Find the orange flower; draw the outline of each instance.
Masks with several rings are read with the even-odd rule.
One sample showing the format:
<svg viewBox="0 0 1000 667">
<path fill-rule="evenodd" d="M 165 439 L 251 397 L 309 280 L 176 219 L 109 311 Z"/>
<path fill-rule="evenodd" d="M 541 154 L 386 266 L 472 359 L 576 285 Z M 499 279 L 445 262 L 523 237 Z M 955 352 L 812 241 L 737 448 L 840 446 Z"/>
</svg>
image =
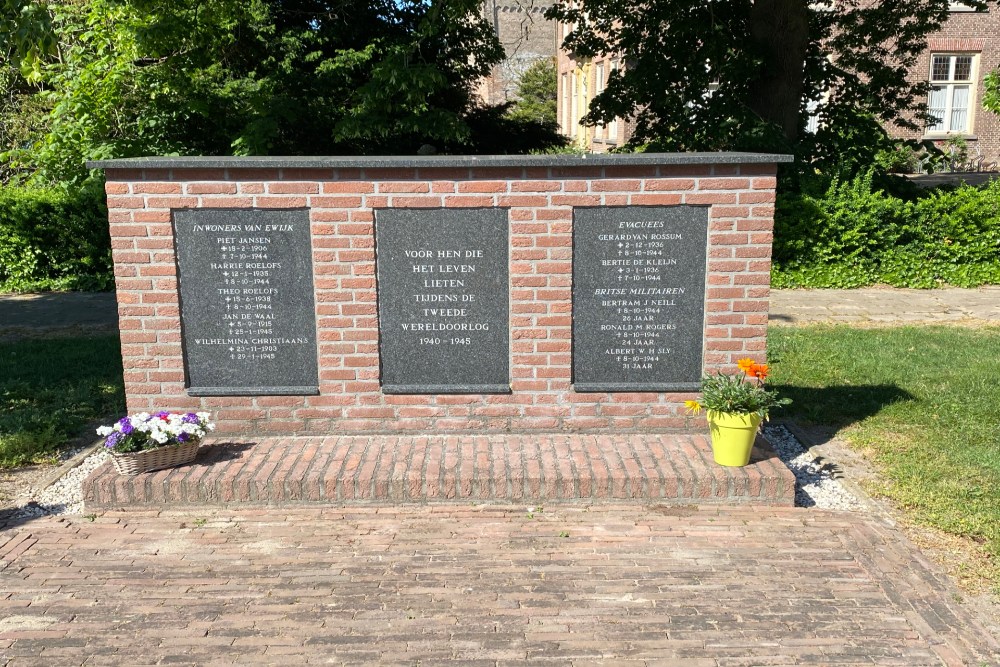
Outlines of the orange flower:
<svg viewBox="0 0 1000 667">
<path fill-rule="evenodd" d="M 748 373 L 755 364 L 754 360 L 750 358 L 746 358 L 738 360 L 737 364 L 739 369 L 744 373 Z"/>
<path fill-rule="evenodd" d="M 750 377 L 754 377 L 762 380 L 766 379 L 769 373 L 769 366 L 765 364 L 760 364 L 754 363 L 747 372 Z"/>
</svg>

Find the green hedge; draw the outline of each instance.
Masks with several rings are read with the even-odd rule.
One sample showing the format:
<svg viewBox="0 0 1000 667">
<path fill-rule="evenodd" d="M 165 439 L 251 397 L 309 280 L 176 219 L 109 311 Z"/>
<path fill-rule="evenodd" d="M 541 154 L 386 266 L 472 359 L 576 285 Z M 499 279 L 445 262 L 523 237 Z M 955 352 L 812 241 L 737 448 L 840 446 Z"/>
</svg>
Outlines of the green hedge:
<svg viewBox="0 0 1000 667">
<path fill-rule="evenodd" d="M 775 216 L 774 266 L 772 272 L 772 287 L 831 287 L 846 288 L 877 284 L 922 288 L 949 285 L 967 287 L 1000 283 L 1000 179 L 981 189 L 969 186 L 925 193 L 913 200 L 906 200 L 873 188 L 871 174 L 848 181 L 834 181 L 821 197 L 800 193 L 779 196 Z"/>
<path fill-rule="evenodd" d="M 102 188 L 90 187 L 73 190 L 11 187 L 0 187 L 0 291 L 89 290 L 107 290 L 114 285 L 106 207 Z"/>
</svg>

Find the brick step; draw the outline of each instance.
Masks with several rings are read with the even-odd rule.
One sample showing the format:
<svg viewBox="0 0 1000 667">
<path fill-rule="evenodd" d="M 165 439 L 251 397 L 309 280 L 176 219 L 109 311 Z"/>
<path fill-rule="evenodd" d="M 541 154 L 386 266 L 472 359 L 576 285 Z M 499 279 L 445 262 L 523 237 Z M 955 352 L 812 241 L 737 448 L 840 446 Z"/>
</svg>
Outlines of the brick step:
<svg viewBox="0 0 1000 667">
<path fill-rule="evenodd" d="M 698 433 L 609 435 L 573 434 L 444 435 L 427 436 L 359 435 L 332 437 L 268 437 L 242 442 L 219 438 L 207 441 L 192 464 L 131 477 L 118 476 L 109 460 L 97 469 L 82 483 L 86 509 L 148 508 L 152 506 L 253 504 L 280 505 L 375 503 L 385 504 L 486 501 L 536 503 L 565 501 L 638 500 L 684 504 L 689 503 L 751 504 L 785 506 L 794 505 L 794 476 L 760 436 L 748 467 L 728 468 L 714 464 L 707 436 Z"/>
</svg>

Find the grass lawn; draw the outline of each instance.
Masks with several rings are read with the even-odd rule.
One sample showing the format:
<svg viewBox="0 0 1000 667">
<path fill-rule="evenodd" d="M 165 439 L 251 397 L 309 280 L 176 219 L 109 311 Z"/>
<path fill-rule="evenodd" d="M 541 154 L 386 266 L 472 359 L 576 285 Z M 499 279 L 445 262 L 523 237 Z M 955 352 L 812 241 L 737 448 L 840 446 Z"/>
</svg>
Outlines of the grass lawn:
<svg viewBox="0 0 1000 667">
<path fill-rule="evenodd" d="M 872 460 L 880 473 L 880 481 L 869 490 L 892 500 L 911 521 L 969 539 L 986 559 L 981 572 L 1000 593 L 1000 328 L 920 327 L 861 329 L 846 326 L 772 327 L 769 340 L 774 385 L 795 402 L 781 413 L 800 422 L 841 426 L 840 435 Z"/>
<path fill-rule="evenodd" d="M 0 467 L 10 467 L 52 459 L 55 452 L 80 435 L 92 420 L 121 415 L 125 410 L 119 337 L 113 335 L 93 338 L 56 338 L 0 342 Z"/>
</svg>

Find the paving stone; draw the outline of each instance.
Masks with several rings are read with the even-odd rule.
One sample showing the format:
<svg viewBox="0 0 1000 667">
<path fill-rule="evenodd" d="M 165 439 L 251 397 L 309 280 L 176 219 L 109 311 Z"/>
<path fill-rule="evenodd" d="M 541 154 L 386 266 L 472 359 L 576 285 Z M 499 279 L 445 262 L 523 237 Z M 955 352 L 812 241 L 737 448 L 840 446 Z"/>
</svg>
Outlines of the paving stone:
<svg viewBox="0 0 1000 667">
<path fill-rule="evenodd" d="M 72 517 L 39 519 L 14 529 L 7 540 L 33 535 L 31 546 L 18 554 L 4 575 L 4 602 L 27 601 L 28 607 L 7 607 L 0 623 L 0 664 L 296 664 L 411 664 L 416 663 L 511 664 L 846 665 L 1000 665 L 1000 646 L 955 599 L 948 582 L 894 530 L 867 516 L 789 508 L 672 507 L 633 505 L 552 505 L 528 518 L 524 507 L 435 505 L 223 509 L 151 513 L 106 512 L 94 522 Z M 197 529 L 188 528 L 199 516 L 209 519 Z M 122 577 L 114 564 L 135 574 Z M 575 539 L 553 537 L 563 530 Z"/>
</svg>

